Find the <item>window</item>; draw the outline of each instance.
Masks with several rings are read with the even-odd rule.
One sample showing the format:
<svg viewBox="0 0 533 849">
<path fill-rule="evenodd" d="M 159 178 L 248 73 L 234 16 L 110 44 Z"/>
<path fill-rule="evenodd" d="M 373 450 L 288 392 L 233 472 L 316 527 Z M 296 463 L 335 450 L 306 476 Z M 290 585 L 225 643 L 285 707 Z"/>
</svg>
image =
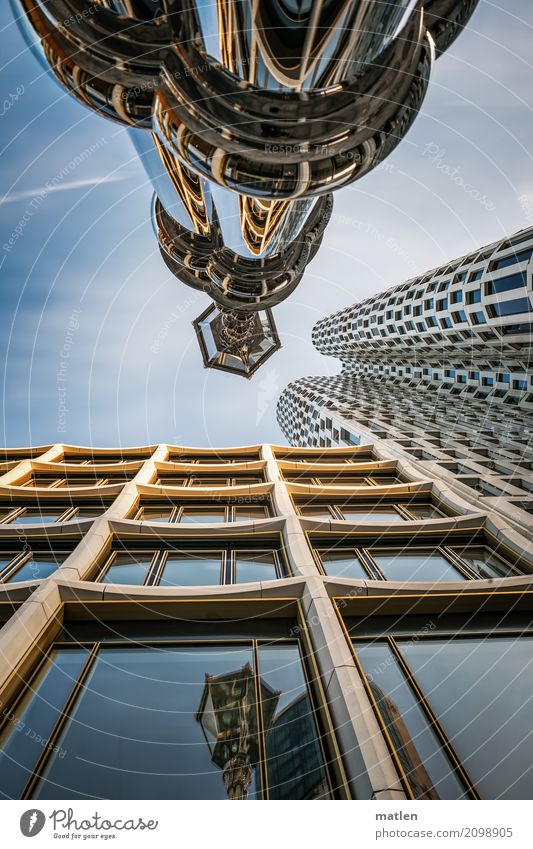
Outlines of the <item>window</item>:
<svg viewBox="0 0 533 849">
<path fill-rule="evenodd" d="M 25 508 L 15 508 L 15 510 L 11 510 L 8 514 L 4 515 L 0 521 L 4 523 L 6 522 L 13 525 L 38 524 L 56 523 L 65 511 L 46 512 L 42 513 L 37 510 Z"/>
<path fill-rule="evenodd" d="M 525 271 L 514 274 L 489 281 L 486 283 L 487 291 L 487 295 L 500 294 L 518 288 L 526 286 L 527 279 Z"/>
<path fill-rule="evenodd" d="M 67 553 L 48 551 L 24 551 L 21 553 L 5 555 L 0 553 L 0 582 L 9 583 L 42 580 L 50 576 L 62 563 L 67 557 Z"/>
<path fill-rule="evenodd" d="M 212 639 L 212 628 L 198 641 L 149 642 L 124 646 L 106 642 L 73 646 L 58 642 L 36 672 L 24 696 L 14 710 L 17 722 L 6 722 L 0 740 L 0 762 L 7 761 L 10 767 L 0 770 L 0 792 L 7 798 L 29 797 L 35 799 L 57 798 L 58 787 L 67 788 L 70 799 L 97 797 L 108 799 L 208 799 L 246 798 L 297 799 L 330 798 L 332 794 L 312 697 L 298 643 L 290 639 Z M 239 767 L 234 783 L 228 763 L 231 742 L 239 740 Z M 39 740 L 55 741 L 46 747 L 18 731 L 19 727 L 34 729 Z M 63 756 L 74 751 L 77 757 Z"/>
<path fill-rule="evenodd" d="M 483 275 L 483 269 L 479 269 L 472 272 L 469 277 L 469 282 L 472 282 L 477 281 L 481 279 Z"/>
<path fill-rule="evenodd" d="M 443 554 L 436 552 L 422 552 L 401 550 L 397 552 L 382 552 L 369 549 L 369 553 L 386 580 L 397 581 L 419 581 L 423 582 L 458 581 L 465 580 L 465 576 Z"/>
<path fill-rule="evenodd" d="M 487 320 L 483 311 L 478 311 L 470 313 L 470 319 L 473 325 L 487 324 Z"/>
<path fill-rule="evenodd" d="M 528 248 L 515 254 L 515 253 L 491 262 L 490 269 L 492 271 L 520 263 L 524 261 L 528 261 L 531 257 L 533 250 L 532 248 Z"/>
<path fill-rule="evenodd" d="M 444 298 L 439 300 L 436 302 L 436 310 L 437 312 L 441 312 L 447 309 L 448 307 L 448 298 Z"/>
<path fill-rule="evenodd" d="M 451 550 L 465 561 L 481 578 L 493 578 L 508 577 L 518 574 L 513 568 L 497 555 L 488 548 L 481 546 L 469 546 L 461 550 Z"/>
<path fill-rule="evenodd" d="M 114 551 L 101 569 L 98 580 L 107 583 L 115 583 L 139 585 L 182 586 L 195 586 L 228 584 L 278 579 L 288 574 L 281 552 L 266 547 L 254 549 L 231 548 L 220 545 L 212 548 L 196 548 L 192 546 L 183 549 L 165 547 L 157 550 L 125 552 Z"/>
<path fill-rule="evenodd" d="M 492 317 L 502 317 L 510 315 L 514 315 L 533 311 L 531 304 L 528 298 L 520 298 L 507 301 L 503 301 L 488 305 L 487 308 Z"/>
<path fill-rule="evenodd" d="M 179 521 L 181 523 L 214 523 L 225 522 L 226 518 L 226 512 L 224 508 L 211 508 L 183 507 L 180 512 Z"/>
<path fill-rule="evenodd" d="M 112 556 L 112 560 L 109 562 L 105 572 L 100 580 L 105 583 L 141 585 L 145 582 L 148 575 L 155 556 L 155 552 L 139 552 L 135 554 L 121 553 L 116 552 Z"/>
<path fill-rule="evenodd" d="M 412 796 L 421 799 L 446 799 L 469 798 L 473 794 L 468 781 L 483 799 L 530 799 L 532 790 L 533 737 L 530 732 L 530 708 L 533 698 L 533 680 L 523 672 L 533 665 L 533 638 L 519 633 L 509 635 L 493 630 L 485 634 L 429 636 L 422 638 L 397 637 L 370 642 L 354 640 L 354 647 L 376 710 L 388 732 Z"/>
<path fill-rule="evenodd" d="M 469 305 L 481 302 L 481 289 L 476 289 L 470 291 L 466 293 L 466 303 Z"/>
<path fill-rule="evenodd" d="M 404 517 L 391 506 L 390 508 L 384 507 L 368 508 L 360 507 L 362 508 L 351 507 L 348 505 L 340 505 L 338 509 L 342 513 L 342 517 L 346 520 L 352 522 L 399 522 L 404 521 Z"/>
<path fill-rule="evenodd" d="M 461 290 L 455 290 L 450 293 L 450 302 L 451 304 L 455 304 L 461 302 L 463 298 L 463 294 Z"/>
<path fill-rule="evenodd" d="M 368 580 L 369 574 L 364 568 L 352 549 L 342 549 L 341 548 L 331 551 L 319 551 L 318 553 L 325 572 L 328 576 L 355 579 L 363 579 Z"/>
</svg>

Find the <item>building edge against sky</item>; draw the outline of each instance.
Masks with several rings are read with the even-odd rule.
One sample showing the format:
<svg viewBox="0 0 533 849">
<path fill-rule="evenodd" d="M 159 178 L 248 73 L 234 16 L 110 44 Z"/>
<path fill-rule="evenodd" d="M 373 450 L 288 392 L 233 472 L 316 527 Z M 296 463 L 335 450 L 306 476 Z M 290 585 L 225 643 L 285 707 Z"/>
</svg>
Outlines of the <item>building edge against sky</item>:
<svg viewBox="0 0 533 849">
<path fill-rule="evenodd" d="M 123 450 L 81 448 L 62 444 L 4 451 L 1 473 L 0 672 L 0 790 L 4 798 L 421 799 L 452 798 L 530 798 L 532 786 L 531 681 L 520 673 L 533 660 L 532 583 L 533 562 L 526 538 L 487 501 L 477 505 L 379 440 L 372 445 L 316 450 L 264 444 L 216 451 L 160 444 Z"/>
<path fill-rule="evenodd" d="M 313 330 L 313 343 L 320 352 L 338 357 L 343 367 L 339 375 L 308 377 L 290 383 L 278 400 L 277 421 L 291 444 L 303 446 L 334 446 L 369 442 L 379 439 L 395 456 L 409 459 L 424 474 L 440 479 L 474 504 L 497 509 L 518 528 L 530 529 L 533 509 L 533 485 L 531 439 L 533 400 L 531 349 L 533 334 L 532 263 L 533 231 L 531 227 L 319 320 Z"/>
</svg>

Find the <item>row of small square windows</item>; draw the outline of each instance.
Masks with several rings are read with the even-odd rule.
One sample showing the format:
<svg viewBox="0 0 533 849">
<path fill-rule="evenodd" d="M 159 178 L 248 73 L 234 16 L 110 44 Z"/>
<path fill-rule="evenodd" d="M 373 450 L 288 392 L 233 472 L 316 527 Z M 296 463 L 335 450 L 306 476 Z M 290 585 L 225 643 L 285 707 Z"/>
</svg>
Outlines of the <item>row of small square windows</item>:
<svg viewBox="0 0 533 849">
<path fill-rule="evenodd" d="M 358 305 L 357 315 L 378 311 L 394 304 L 399 305 L 409 298 L 418 299 L 435 292 L 442 292 L 448 289 L 450 285 L 475 282 L 482 280 L 486 268 L 479 268 L 469 273 L 468 269 L 459 272 L 454 277 L 447 280 L 433 280 L 421 289 L 416 289 L 416 287 L 426 283 L 432 277 L 451 272 L 448 268 L 418 279 L 405 285 L 406 289 L 410 290 L 401 295 L 394 295 L 383 301 L 375 302 L 371 299 Z M 494 272 L 530 260 L 533 252 L 533 247 L 496 259 L 489 263 L 486 273 Z M 402 292 L 402 287 L 395 287 L 394 292 Z M 488 285 L 499 282 L 495 281 L 489 281 Z M 342 314 L 335 316 L 336 321 Z M 525 280 L 525 272 L 523 274 Z"/>
</svg>

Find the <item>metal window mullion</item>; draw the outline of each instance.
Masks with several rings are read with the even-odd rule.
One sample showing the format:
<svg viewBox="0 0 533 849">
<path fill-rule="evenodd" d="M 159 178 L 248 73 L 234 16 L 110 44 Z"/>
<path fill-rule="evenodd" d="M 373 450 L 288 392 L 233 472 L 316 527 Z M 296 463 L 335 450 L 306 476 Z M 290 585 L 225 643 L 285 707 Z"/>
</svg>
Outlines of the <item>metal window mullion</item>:
<svg viewBox="0 0 533 849">
<path fill-rule="evenodd" d="M 253 640 L 252 645 L 254 668 L 254 681 L 257 723 L 258 733 L 259 765 L 261 780 L 261 794 L 263 799 L 269 800 L 268 775 L 266 749 L 266 738 L 261 697 L 260 676 L 260 670 L 258 644 L 258 640 Z"/>
<path fill-rule="evenodd" d="M 169 523 L 178 523 L 178 517 L 180 509 L 180 507 L 174 505 L 171 509 L 169 520 Z"/>
<path fill-rule="evenodd" d="M 453 551 L 447 547 L 443 546 L 439 546 L 438 551 L 459 571 L 467 578 L 476 580 L 480 580 L 481 576 L 468 564 L 463 560 Z"/>
<path fill-rule="evenodd" d="M 231 549 L 226 548 L 221 551 L 221 584 L 234 584 L 236 581 L 236 551 Z"/>
<path fill-rule="evenodd" d="M 77 506 L 75 507 L 71 507 L 64 510 L 59 515 L 56 521 L 61 522 L 66 521 L 75 517 L 79 511 L 81 507 Z"/>
<path fill-rule="evenodd" d="M 15 519 L 22 515 L 26 512 L 28 508 L 23 506 L 17 508 L 13 508 L 6 516 L 2 521 L 2 524 L 6 524 L 10 523 Z"/>
<path fill-rule="evenodd" d="M 339 506 L 335 504 L 333 505 L 334 504 L 330 505 L 327 505 L 333 518 L 336 519 L 345 520 L 345 517 Z"/>
<path fill-rule="evenodd" d="M 404 518 L 408 520 L 417 520 L 417 517 L 412 513 L 402 504 L 393 504 L 394 509 Z"/>
<path fill-rule="evenodd" d="M 33 553 L 31 549 L 19 553 L 6 565 L 0 574 L 0 581 L 4 582 L 6 578 L 8 578 L 19 570 L 22 565 L 29 561 Z"/>
<path fill-rule="evenodd" d="M 151 563 L 142 586 L 154 586 L 159 585 L 168 557 L 168 550 L 159 549 L 154 552 Z"/>
<path fill-rule="evenodd" d="M 21 795 L 21 799 L 30 799 L 34 789 L 55 748 L 61 732 L 69 716 L 80 691 L 92 668 L 98 652 L 100 644 L 95 642 L 92 647 L 88 657 L 80 672 L 76 681 L 60 713 L 48 738 L 48 744 L 43 750 Z"/>
<path fill-rule="evenodd" d="M 387 641 L 409 685 L 412 689 L 418 702 L 429 719 L 431 726 L 436 733 L 454 766 L 454 768 L 459 774 L 463 783 L 474 798 L 482 799 L 455 749 L 451 743 L 432 708 L 425 696 L 410 668 L 407 662 L 401 653 L 395 638 L 391 637 L 387 637 Z"/>
<path fill-rule="evenodd" d="M 106 560 L 100 570 L 95 577 L 95 581 L 99 582 L 109 570 L 119 553 L 119 550 L 113 550 L 108 556 Z"/>
<path fill-rule="evenodd" d="M 357 555 L 359 551 L 361 556 L 358 559 L 360 560 L 370 573 L 371 577 L 378 580 L 382 580 L 387 581 L 386 577 L 379 567 L 376 561 L 366 548 L 359 549 L 354 549 Z"/>
</svg>

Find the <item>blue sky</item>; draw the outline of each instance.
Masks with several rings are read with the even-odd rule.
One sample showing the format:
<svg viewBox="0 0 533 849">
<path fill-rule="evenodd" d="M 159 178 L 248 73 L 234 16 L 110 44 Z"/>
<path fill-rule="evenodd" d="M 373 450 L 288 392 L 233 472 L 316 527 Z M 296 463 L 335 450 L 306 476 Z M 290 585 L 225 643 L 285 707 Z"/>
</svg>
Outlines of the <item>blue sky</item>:
<svg viewBox="0 0 533 849">
<path fill-rule="evenodd" d="M 338 363 L 315 352 L 311 343 L 311 327 L 323 315 L 533 223 L 533 175 L 531 145 L 533 126 L 533 76 L 531 62 L 533 11 L 530 0 L 509 0 L 504 5 L 482 0 L 467 31 L 436 64 L 428 94 L 413 129 L 386 162 L 367 177 L 336 194 L 334 214 L 319 252 L 293 296 L 275 311 L 284 347 L 251 381 L 203 368 L 191 322 L 209 302 L 173 279 L 160 257 L 150 221 L 151 188 L 126 131 L 83 109 L 46 74 L 19 34 L 7 3 L 0 4 L 3 49 L 0 160 L 1 278 L 0 341 L 3 397 L 2 442 L 11 446 L 63 442 L 102 446 L 137 445 L 163 441 L 194 446 L 227 446 L 263 441 L 285 442 L 274 418 L 277 395 L 289 381 L 305 375 L 338 373 Z M 41 194 L 50 179 L 56 188 Z"/>
</svg>

